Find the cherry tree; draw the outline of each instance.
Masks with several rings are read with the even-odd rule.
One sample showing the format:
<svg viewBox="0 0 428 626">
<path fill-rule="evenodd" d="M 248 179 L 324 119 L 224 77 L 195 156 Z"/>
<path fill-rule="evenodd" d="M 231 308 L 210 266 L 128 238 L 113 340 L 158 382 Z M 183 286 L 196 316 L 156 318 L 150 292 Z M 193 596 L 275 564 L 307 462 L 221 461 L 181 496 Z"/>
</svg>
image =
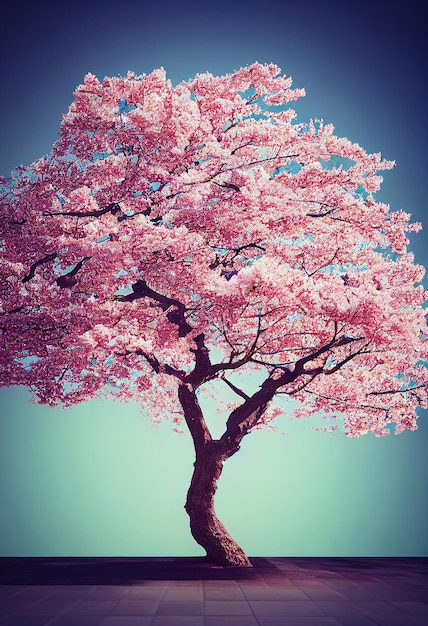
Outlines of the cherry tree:
<svg viewBox="0 0 428 626">
<path fill-rule="evenodd" d="M 239 450 L 242 439 L 253 430 L 268 426 L 283 410 L 275 400 L 278 395 L 295 398 L 295 416 L 301 418 L 320 413 L 327 418 L 330 430 L 341 428 L 348 438 L 372 432 L 377 436 L 417 429 L 417 407 L 427 408 L 427 384 L 423 272 L 407 248 L 406 232 L 420 230 L 403 210 L 391 212 L 389 206 L 373 198 L 383 179 L 379 174 L 395 165 L 334 134 L 334 127 L 319 120 L 299 124 L 289 103 L 304 95 L 275 65 L 256 64 L 219 78 L 207 73 L 173 87 L 161 68 L 148 75 L 106 78 L 101 82 L 91 73 L 77 89 L 51 154 L 1 179 L 1 385 L 26 385 L 39 403 L 68 407 L 95 397 L 138 400 L 154 421 L 170 419 L 174 429 L 188 428 L 195 447 L 194 471 L 185 506 L 194 538 L 215 564 L 249 566 L 250 561 L 216 516 L 213 499 L 224 461 Z M 198 396 L 215 383 L 234 393 L 222 436 L 213 438 Z M 260 383 L 248 393 L 238 377 L 257 371 Z"/>
</svg>

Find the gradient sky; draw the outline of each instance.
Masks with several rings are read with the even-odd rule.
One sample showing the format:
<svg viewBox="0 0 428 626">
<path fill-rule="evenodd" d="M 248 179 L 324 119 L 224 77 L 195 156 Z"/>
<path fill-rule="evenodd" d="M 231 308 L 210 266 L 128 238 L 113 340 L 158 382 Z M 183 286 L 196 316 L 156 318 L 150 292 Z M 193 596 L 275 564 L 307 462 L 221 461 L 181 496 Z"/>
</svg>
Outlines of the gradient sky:
<svg viewBox="0 0 428 626">
<path fill-rule="evenodd" d="M 88 71 L 101 78 L 133 70 L 140 75 L 163 65 L 174 85 L 198 72 L 229 73 L 253 62 L 273 62 L 294 79 L 294 87 L 305 87 L 308 96 L 294 105 L 301 121 L 317 117 L 334 124 L 338 133 L 398 163 L 395 169 L 384 174 L 384 184 L 377 197 L 427 224 L 427 23 L 422 2 L 395 3 L 363 0 L 282 1 L 150 2 L 132 0 L 62 3 L 43 0 L 8 4 L 2 11 L 4 27 L 1 41 L 0 172 L 7 175 L 11 169 L 48 153 L 56 139 L 61 117 L 72 101 L 72 93 Z M 0 389 L 0 555 L 126 556 L 203 554 L 191 537 L 183 506 L 192 470 L 193 452 L 190 437 L 173 434 L 168 423 L 154 429 L 137 404 L 124 405 L 95 401 L 65 411 L 32 404 L 25 388 Z M 377 439 L 371 436 L 349 441 L 340 433 L 326 435 L 310 430 L 316 422 L 279 420 L 278 428 L 286 435 L 257 431 L 243 441 L 242 450 L 226 463 L 216 499 L 218 514 L 249 555 L 312 556 L 428 555 L 428 422 L 424 414 L 418 431 Z M 428 267 L 427 231 L 411 236 L 411 247 L 418 262 Z M 205 408 L 214 431 L 222 424 L 209 403 Z"/>
</svg>

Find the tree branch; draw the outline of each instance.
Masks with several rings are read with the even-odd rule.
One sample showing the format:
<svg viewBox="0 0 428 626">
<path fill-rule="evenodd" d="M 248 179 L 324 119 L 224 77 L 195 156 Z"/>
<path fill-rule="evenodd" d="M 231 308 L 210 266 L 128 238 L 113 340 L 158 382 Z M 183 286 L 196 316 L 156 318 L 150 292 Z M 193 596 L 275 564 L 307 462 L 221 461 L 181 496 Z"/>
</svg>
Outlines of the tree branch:
<svg viewBox="0 0 428 626">
<path fill-rule="evenodd" d="M 93 257 L 85 257 L 76 264 L 74 268 L 67 273 L 57 278 L 56 281 L 57 285 L 62 288 L 70 288 L 79 282 L 74 277 L 78 272 L 86 261 L 91 259 Z"/>
<path fill-rule="evenodd" d="M 149 287 L 145 280 L 137 280 L 132 286 L 132 293 L 124 296 L 115 296 L 114 299 L 124 302 L 130 302 L 145 297 L 150 298 L 161 304 L 163 310 L 167 311 L 167 319 L 173 324 L 177 325 L 179 329 L 179 336 L 183 337 L 190 333 L 194 328 L 187 323 L 184 315 L 187 310 L 184 304 L 173 298 L 160 294 Z"/>
<path fill-rule="evenodd" d="M 286 371 L 282 376 L 277 379 L 267 378 L 262 384 L 258 391 L 246 399 L 243 404 L 234 409 L 229 416 L 226 425 L 226 430 L 220 440 L 225 447 L 230 446 L 234 447 L 238 445 L 242 439 L 258 422 L 274 396 L 278 388 L 292 381 L 297 377 L 294 372 Z"/>
<path fill-rule="evenodd" d="M 223 381 L 231 388 L 234 392 L 245 400 L 249 400 L 250 396 L 249 396 L 242 390 L 236 386 L 230 381 L 226 378 L 224 374 L 219 378 Z"/>
<path fill-rule="evenodd" d="M 200 406 L 197 399 L 194 389 L 191 384 L 181 383 L 178 388 L 178 397 L 183 410 L 185 420 L 191 434 L 193 440 L 197 459 L 208 443 L 212 441 L 212 437 L 206 423 Z"/>
<path fill-rule="evenodd" d="M 372 405 L 367 404 L 355 405 L 349 403 L 346 399 L 333 397 L 334 396 L 328 396 L 311 390 L 307 390 L 307 394 L 315 395 L 321 398 L 335 402 L 339 404 L 345 404 L 349 407 L 354 409 L 369 408 L 375 410 L 387 412 L 389 411 L 389 407 L 380 407 Z M 369 393 L 365 395 L 370 395 Z"/>
<path fill-rule="evenodd" d="M 236 185 L 231 183 L 219 183 L 215 181 L 213 183 L 220 187 L 225 188 L 229 188 L 239 192 L 241 191 L 239 186 Z"/>
<path fill-rule="evenodd" d="M 256 160 L 248 163 L 243 163 L 234 167 L 224 168 L 222 164 L 219 169 L 207 179 L 204 180 L 194 181 L 183 183 L 187 186 L 202 184 L 213 181 L 216 185 L 223 186 L 230 186 L 230 184 L 220 184 L 212 180 L 220 174 L 239 169 L 251 167 L 255 165 L 274 160 L 279 159 L 284 159 L 295 158 L 299 156 L 299 154 L 294 154 L 290 155 L 279 155 Z M 177 192 L 167 198 L 171 198 L 181 192 Z M 237 190 L 241 191 L 239 188 Z"/>
<path fill-rule="evenodd" d="M 330 375 L 333 374 L 339 370 L 341 368 L 348 362 L 357 356 L 362 353 L 363 350 L 368 344 L 363 345 L 358 351 L 352 353 L 343 359 L 333 367 L 333 368 L 326 371 L 324 369 L 323 373 L 326 375 Z"/>
<path fill-rule="evenodd" d="M 52 212 L 46 212 L 42 215 L 49 216 L 55 216 L 60 215 L 60 216 L 83 217 L 98 217 L 102 215 L 111 212 L 113 216 L 122 210 L 117 202 L 113 202 L 103 208 L 98 210 L 82 212 L 70 211 Z"/>
<path fill-rule="evenodd" d="M 358 337 L 356 338 L 343 336 L 336 340 L 336 332 L 335 335 L 331 341 L 326 344 L 321 348 L 310 354 L 298 360 L 295 365 L 295 371 L 300 375 L 307 373 L 303 368 L 305 364 L 317 358 L 329 350 L 334 347 L 339 347 L 357 341 L 359 341 L 366 338 L 364 337 Z"/>
<path fill-rule="evenodd" d="M 323 202 L 307 200 L 302 200 L 302 202 L 315 203 L 328 208 L 328 209 L 330 209 L 323 213 L 307 213 L 306 215 L 309 217 L 317 218 L 319 217 L 323 217 L 328 215 L 335 211 L 338 208 Z"/>
<path fill-rule="evenodd" d="M 311 373 L 304 370 L 304 364 L 317 358 L 334 347 L 345 345 L 349 343 L 363 339 L 364 338 L 354 338 L 343 336 L 337 340 L 337 325 L 336 327 L 333 339 L 327 344 L 313 353 L 298 360 L 293 370 L 284 369 L 282 375 L 275 379 L 270 377 L 264 381 L 259 390 L 249 397 L 245 399 L 244 403 L 232 411 L 227 421 L 226 430 L 220 440 L 225 446 L 230 445 L 236 446 L 250 429 L 256 424 L 263 414 L 278 389 L 281 387 L 291 383 L 302 375 Z M 313 378 L 308 382 L 303 384 L 302 389 L 308 385 L 319 372 L 313 372 Z M 237 362 L 234 364 L 229 364 L 238 366 Z"/>
<path fill-rule="evenodd" d="M 318 272 L 322 269 L 327 267 L 331 265 L 336 257 L 339 251 L 339 248 L 337 248 L 332 258 L 326 263 L 319 267 L 315 270 L 309 273 L 307 271 L 305 267 L 303 265 L 303 268 L 307 275 L 310 277 L 317 273 Z"/>
<path fill-rule="evenodd" d="M 186 379 L 193 384 L 195 388 L 210 379 L 212 374 L 212 365 L 209 356 L 209 351 L 204 342 L 205 340 L 205 336 L 202 332 L 193 339 L 197 347 L 196 349 L 190 348 L 190 351 L 195 354 L 195 365 L 193 371 Z"/>
<path fill-rule="evenodd" d="M 261 163 L 278 159 L 282 159 L 295 158 L 301 155 L 297 154 L 292 154 L 290 155 L 279 155 L 272 157 L 268 157 L 247 163 L 242 164 L 231 168 L 222 169 L 217 173 L 222 173 L 239 169 L 246 167 L 251 167 L 252 165 L 256 165 Z"/>
<path fill-rule="evenodd" d="M 55 259 L 57 255 L 56 251 L 55 253 L 47 254 L 46 256 L 39 260 L 33 263 L 30 267 L 29 273 L 22 279 L 22 283 L 25 283 L 31 280 L 35 276 L 35 272 L 38 266 L 39 266 Z"/>
<path fill-rule="evenodd" d="M 303 390 L 304 389 L 316 378 L 317 374 L 318 373 L 314 373 L 309 380 L 303 383 L 302 384 L 301 386 L 295 389 L 288 393 L 289 396 L 293 395 Z M 308 372 L 306 373 L 311 373 L 309 372 Z"/>
<path fill-rule="evenodd" d="M 122 356 L 126 357 L 132 354 L 143 357 L 149 364 L 152 368 L 155 373 L 158 374 L 162 371 L 179 379 L 180 380 L 184 380 L 186 374 L 184 370 L 179 370 L 174 368 L 168 364 L 161 364 L 158 359 L 154 356 L 148 354 L 142 350 L 138 349 L 134 351 L 127 351 L 124 353 L 114 353 L 118 356 Z"/>
<path fill-rule="evenodd" d="M 370 392 L 366 395 L 386 395 L 411 392 L 419 388 L 423 388 L 425 386 L 424 384 L 420 384 L 405 389 L 389 390 L 382 391 L 376 392 Z"/>
<path fill-rule="evenodd" d="M 235 248 L 231 248 L 227 250 L 226 254 L 222 257 L 216 254 L 216 258 L 214 262 L 209 265 L 209 269 L 214 269 L 220 265 L 226 266 L 233 264 L 234 259 L 239 255 L 242 250 L 249 248 L 256 248 L 261 250 L 265 253 L 266 248 L 257 243 L 249 243 Z M 233 251 L 233 256 L 229 259 L 227 259 L 227 255 Z M 222 246 L 214 246 L 217 248 Z"/>
</svg>

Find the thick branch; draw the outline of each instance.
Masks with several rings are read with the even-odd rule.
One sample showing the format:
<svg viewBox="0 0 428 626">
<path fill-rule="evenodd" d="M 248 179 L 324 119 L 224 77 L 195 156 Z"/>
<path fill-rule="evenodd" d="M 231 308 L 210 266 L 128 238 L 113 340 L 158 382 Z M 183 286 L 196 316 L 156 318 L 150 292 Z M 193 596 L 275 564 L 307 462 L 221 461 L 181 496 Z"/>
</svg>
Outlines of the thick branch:
<svg viewBox="0 0 428 626">
<path fill-rule="evenodd" d="M 259 390 L 249 397 L 239 406 L 232 411 L 227 421 L 226 430 L 220 440 L 226 447 L 229 445 L 236 446 L 249 431 L 254 426 L 255 426 L 263 414 L 269 403 L 273 398 L 278 388 L 292 381 L 296 378 L 295 372 L 286 371 L 280 378 L 276 379 L 269 378 L 264 381 Z"/>
<path fill-rule="evenodd" d="M 122 210 L 117 202 L 112 202 L 104 208 L 97 210 L 81 212 L 73 211 L 49 212 L 43 213 L 43 215 L 48 216 L 55 216 L 60 215 L 60 216 L 83 217 L 98 217 L 102 215 L 111 212 L 113 216 Z"/>
<path fill-rule="evenodd" d="M 1 313 L 1 315 L 4 315 L 9 314 L 9 315 L 20 312 L 26 307 L 22 306 L 18 306 L 20 307 L 16 307 L 4 313 Z"/>
<path fill-rule="evenodd" d="M 189 350 L 195 354 L 195 365 L 193 371 L 186 379 L 193 384 L 195 388 L 208 380 L 212 377 L 212 365 L 209 356 L 209 351 L 205 344 L 205 335 L 202 333 L 193 338 L 197 348 Z"/>
<path fill-rule="evenodd" d="M 181 302 L 173 298 L 160 294 L 149 287 L 145 280 L 138 280 L 132 286 L 132 293 L 124 296 L 115 296 L 115 300 L 119 300 L 125 302 L 130 302 L 145 297 L 150 298 L 161 304 L 163 310 L 168 311 L 167 318 L 171 323 L 177 325 L 179 329 L 179 336 L 183 337 L 190 333 L 193 329 L 187 322 L 184 316 L 187 309 Z"/>
<path fill-rule="evenodd" d="M 242 366 L 249 362 L 251 358 L 247 353 L 243 358 L 236 361 L 229 362 L 225 363 L 218 363 L 212 365 L 212 374 L 214 375 L 221 371 L 232 370 L 237 369 Z"/>
<path fill-rule="evenodd" d="M 57 255 L 57 253 L 56 252 L 47 255 L 41 259 L 33 263 L 30 267 L 29 273 L 22 279 L 22 282 L 25 283 L 29 281 L 33 278 L 34 278 L 37 267 L 41 265 L 51 261 L 55 259 Z"/>
<path fill-rule="evenodd" d="M 317 358 L 334 347 L 341 346 L 363 338 L 352 338 L 343 336 L 337 340 L 336 332 L 334 336 L 330 342 L 309 355 L 298 360 L 293 370 L 285 369 L 279 377 L 274 379 L 270 377 L 264 381 L 259 390 L 249 397 L 238 407 L 232 411 L 227 422 L 227 427 L 225 432 L 220 439 L 225 445 L 232 444 L 238 444 L 248 431 L 255 426 L 279 388 L 293 382 L 302 375 L 310 373 L 304 370 L 304 365 L 308 362 Z M 237 365 L 236 364 L 221 364 L 225 370 L 229 366 Z M 323 373 L 322 371 L 312 371 L 313 379 L 315 375 Z M 350 358 L 346 357 L 343 364 Z M 302 388 L 306 387 L 305 383 Z"/>
<path fill-rule="evenodd" d="M 185 419 L 193 440 L 197 459 L 208 443 L 212 441 L 211 435 L 207 426 L 200 406 L 197 399 L 194 389 L 191 384 L 179 384 L 178 393 L 178 397 L 183 410 Z"/>
</svg>

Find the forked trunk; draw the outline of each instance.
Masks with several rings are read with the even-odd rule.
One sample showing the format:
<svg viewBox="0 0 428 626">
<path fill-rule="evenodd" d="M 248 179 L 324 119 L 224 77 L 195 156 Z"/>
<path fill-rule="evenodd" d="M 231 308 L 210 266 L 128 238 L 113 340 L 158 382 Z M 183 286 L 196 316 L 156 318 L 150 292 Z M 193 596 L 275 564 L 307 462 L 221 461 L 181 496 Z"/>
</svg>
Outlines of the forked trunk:
<svg viewBox="0 0 428 626">
<path fill-rule="evenodd" d="M 194 466 L 194 471 L 186 502 L 185 508 L 190 518 L 190 526 L 193 537 L 206 551 L 208 560 L 220 566 L 228 566 L 251 567 L 251 563 L 242 549 L 231 536 L 217 517 L 214 506 L 214 496 L 217 486 L 217 482 L 221 474 L 223 462 L 231 455 L 220 452 L 216 442 L 210 442 L 198 456 Z"/>
</svg>

